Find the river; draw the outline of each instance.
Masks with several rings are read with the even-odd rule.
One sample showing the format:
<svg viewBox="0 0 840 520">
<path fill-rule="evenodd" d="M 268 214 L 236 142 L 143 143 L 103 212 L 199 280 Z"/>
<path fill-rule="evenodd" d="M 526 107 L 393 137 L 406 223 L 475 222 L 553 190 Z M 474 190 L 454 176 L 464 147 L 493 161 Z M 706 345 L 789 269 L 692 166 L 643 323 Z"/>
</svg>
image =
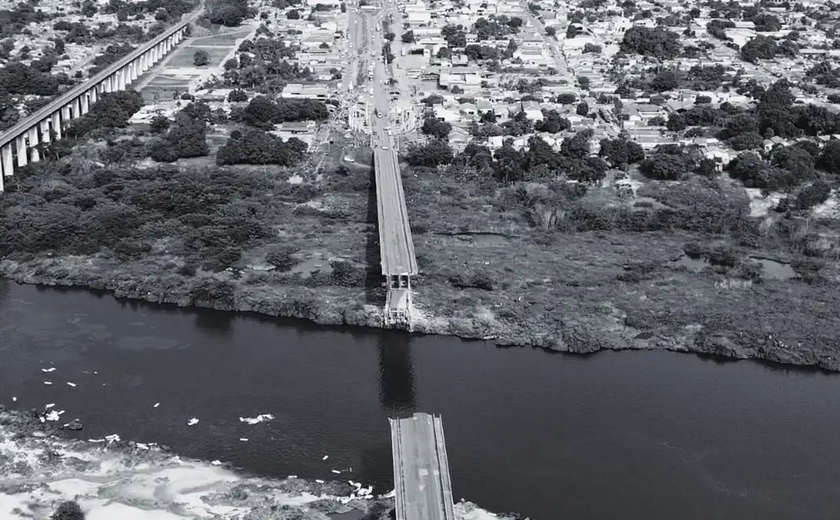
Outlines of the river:
<svg viewBox="0 0 840 520">
<path fill-rule="evenodd" d="M 25 286 L 0 279 L 0 404 L 42 409 L 49 402 L 85 424 L 81 439 L 117 433 L 125 440 L 164 443 L 181 455 L 227 461 L 255 475 L 331 479 L 331 470 L 350 470 L 340 477 L 376 484 L 380 491 L 389 491 L 393 481 L 387 416 L 416 410 L 442 414 L 455 494 L 491 510 L 516 513 L 536 519 L 835 519 L 840 508 L 840 451 L 836 443 L 840 429 L 840 376 L 749 362 L 726 362 L 667 352 L 608 352 L 586 357 L 554 354 L 532 349 L 502 349 L 480 342 L 373 330 L 317 327 L 303 322 L 116 300 L 104 293 Z M 272 422 L 249 426 L 238 419 L 267 413 L 277 416 Z M 201 422 L 188 428 L 192 416 Z"/>
</svg>

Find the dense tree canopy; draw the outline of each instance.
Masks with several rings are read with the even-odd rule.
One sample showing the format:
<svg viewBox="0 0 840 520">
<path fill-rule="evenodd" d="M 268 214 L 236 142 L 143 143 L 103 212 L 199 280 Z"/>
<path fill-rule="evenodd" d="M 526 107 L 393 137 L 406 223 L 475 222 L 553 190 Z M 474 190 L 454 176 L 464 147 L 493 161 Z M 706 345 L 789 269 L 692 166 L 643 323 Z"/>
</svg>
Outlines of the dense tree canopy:
<svg viewBox="0 0 840 520">
<path fill-rule="evenodd" d="M 671 59 L 677 57 L 681 51 L 680 38 L 678 34 L 660 26 L 655 28 L 650 28 L 639 26 L 634 26 L 625 32 L 624 38 L 621 43 L 621 47 L 624 52 L 635 53 L 661 59 Z"/>
<path fill-rule="evenodd" d="M 410 144 L 406 152 L 405 158 L 409 165 L 414 166 L 436 167 L 440 165 L 449 164 L 453 158 L 453 153 L 451 147 L 444 141 L 436 139 L 431 139 L 426 143 L 421 145 L 417 144 Z"/>
<path fill-rule="evenodd" d="M 206 8 L 208 17 L 211 22 L 224 25 L 229 27 L 234 26 L 238 26 L 249 14 L 249 8 L 247 0 L 207 0 Z"/>
<path fill-rule="evenodd" d="M 243 122 L 249 125 L 266 129 L 273 125 L 288 121 L 296 121 L 313 120 L 320 121 L 328 118 L 329 112 L 325 104 L 320 101 L 308 99 L 288 99 L 282 98 L 275 102 L 264 96 L 258 96 L 251 100 L 242 115 Z"/>
<path fill-rule="evenodd" d="M 218 150 L 216 161 L 218 165 L 243 164 L 277 164 L 283 166 L 292 166 L 298 164 L 304 157 L 308 146 L 297 138 L 291 138 L 284 143 L 281 139 L 265 132 L 255 129 L 247 129 L 240 135 L 231 136 L 225 145 Z"/>
<path fill-rule="evenodd" d="M 65 129 L 65 134 L 71 138 L 81 138 L 98 129 L 120 128 L 126 126 L 130 117 L 138 111 L 143 105 L 142 96 L 133 90 L 101 94 L 101 98 L 91 106 L 88 113 L 69 122 Z"/>
</svg>

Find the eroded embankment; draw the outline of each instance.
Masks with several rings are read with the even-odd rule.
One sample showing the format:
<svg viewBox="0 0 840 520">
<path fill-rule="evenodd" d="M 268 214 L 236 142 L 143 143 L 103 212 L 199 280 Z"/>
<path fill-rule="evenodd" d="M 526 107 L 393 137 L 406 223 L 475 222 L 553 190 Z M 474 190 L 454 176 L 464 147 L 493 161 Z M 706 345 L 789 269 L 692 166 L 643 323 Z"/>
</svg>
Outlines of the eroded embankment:
<svg viewBox="0 0 840 520">
<path fill-rule="evenodd" d="M 93 261 L 78 257 L 65 257 L 22 263 L 6 260 L 0 261 L 0 274 L 20 283 L 55 286 L 66 286 L 108 291 L 118 298 L 138 299 L 153 303 L 229 311 L 254 312 L 270 316 L 305 319 L 318 324 L 380 328 L 384 326 L 381 306 L 365 302 L 365 295 L 355 288 L 337 287 L 272 286 L 244 283 L 229 273 L 190 279 L 176 274 L 164 273 L 157 276 L 133 276 L 129 265 L 118 269 L 100 269 Z M 658 349 L 718 356 L 733 359 L 759 359 L 782 364 L 817 367 L 830 371 L 840 371 L 840 358 L 831 351 L 813 350 L 804 344 L 789 344 L 769 333 L 761 335 L 710 333 L 703 330 L 702 323 L 656 334 L 640 334 L 639 330 L 628 326 L 618 312 L 608 316 L 570 310 L 549 316 L 523 313 L 515 319 L 500 320 L 474 315 L 470 317 L 437 315 L 432 304 L 424 305 L 422 292 L 416 300 L 421 304 L 413 311 L 413 331 L 417 333 L 457 336 L 466 339 L 486 339 L 503 346 L 527 346 L 560 352 L 590 354 L 601 350 Z M 423 287 L 433 293 L 434 287 Z"/>
<path fill-rule="evenodd" d="M 387 518 L 393 507 L 393 500 L 387 496 L 373 497 L 356 483 L 342 482 L 310 482 L 300 479 L 273 480 L 242 475 L 216 461 L 209 463 L 181 458 L 156 445 L 120 441 L 117 436 L 86 441 L 70 441 L 61 436 L 62 429 L 67 426 L 52 420 L 59 413 L 48 408 L 43 412 L 3 411 L 0 405 L 0 519 L 48 519 L 63 501 L 77 501 L 87 520 L 179 520 L 199 518 L 220 518 L 234 520 L 328 520 L 330 515 L 357 510 L 368 520 Z M 497 517 L 463 501 L 455 506 L 460 520 L 485 520 Z"/>
</svg>

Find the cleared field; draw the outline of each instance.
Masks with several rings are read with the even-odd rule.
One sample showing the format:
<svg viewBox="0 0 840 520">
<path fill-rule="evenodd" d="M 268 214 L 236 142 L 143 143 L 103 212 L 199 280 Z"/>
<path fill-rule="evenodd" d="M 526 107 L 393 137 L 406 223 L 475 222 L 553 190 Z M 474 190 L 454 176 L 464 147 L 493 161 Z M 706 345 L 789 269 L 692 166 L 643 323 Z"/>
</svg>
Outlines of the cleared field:
<svg viewBox="0 0 840 520">
<path fill-rule="evenodd" d="M 151 72 L 151 79 L 146 82 L 142 80 L 138 83 L 144 86 L 139 90 L 146 102 L 153 102 L 157 100 L 170 100 L 176 92 L 182 93 L 188 91 L 189 87 L 211 71 L 220 67 L 225 60 L 237 47 L 237 41 L 251 34 L 251 29 L 226 33 L 194 38 L 175 49 L 162 65 Z M 207 52 L 210 60 L 209 64 L 201 67 L 196 67 L 193 63 L 195 53 L 200 50 Z"/>
</svg>

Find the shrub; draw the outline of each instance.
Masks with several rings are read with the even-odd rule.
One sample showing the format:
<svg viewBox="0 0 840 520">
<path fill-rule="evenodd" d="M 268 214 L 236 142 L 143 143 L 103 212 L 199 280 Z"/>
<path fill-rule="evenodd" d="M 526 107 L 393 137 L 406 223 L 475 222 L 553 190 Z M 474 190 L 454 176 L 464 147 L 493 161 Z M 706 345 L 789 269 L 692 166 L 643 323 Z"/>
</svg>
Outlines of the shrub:
<svg viewBox="0 0 840 520">
<path fill-rule="evenodd" d="M 74 501 L 65 501 L 60 504 L 58 508 L 51 517 L 51 520 L 85 520 L 85 515 L 78 503 Z"/>
<path fill-rule="evenodd" d="M 825 265 L 825 261 L 820 259 L 810 258 L 798 258 L 791 263 L 791 267 L 798 276 L 804 281 L 808 283 L 815 283 L 819 278 L 820 272 Z"/>
<path fill-rule="evenodd" d="M 248 97 L 245 91 L 240 89 L 236 89 L 231 91 L 228 97 L 228 102 L 243 102 L 248 100 Z"/>
<path fill-rule="evenodd" d="M 151 131 L 157 134 L 161 134 L 165 132 L 169 129 L 170 125 L 169 119 L 164 116 L 159 114 L 153 117 L 150 123 Z"/>
<path fill-rule="evenodd" d="M 206 51 L 200 50 L 194 53 L 193 58 L 193 62 L 195 66 L 204 66 L 210 64 L 210 56 Z"/>
<path fill-rule="evenodd" d="M 298 263 L 296 259 L 294 259 L 293 255 L 298 252 L 298 248 L 291 246 L 277 246 L 266 254 L 266 262 L 274 267 L 278 272 L 287 272 Z"/>
<path fill-rule="evenodd" d="M 332 269 L 331 278 L 332 284 L 340 286 L 347 287 L 364 286 L 367 275 L 364 268 L 355 265 L 349 262 L 341 260 L 330 261 L 330 265 Z"/>
</svg>

